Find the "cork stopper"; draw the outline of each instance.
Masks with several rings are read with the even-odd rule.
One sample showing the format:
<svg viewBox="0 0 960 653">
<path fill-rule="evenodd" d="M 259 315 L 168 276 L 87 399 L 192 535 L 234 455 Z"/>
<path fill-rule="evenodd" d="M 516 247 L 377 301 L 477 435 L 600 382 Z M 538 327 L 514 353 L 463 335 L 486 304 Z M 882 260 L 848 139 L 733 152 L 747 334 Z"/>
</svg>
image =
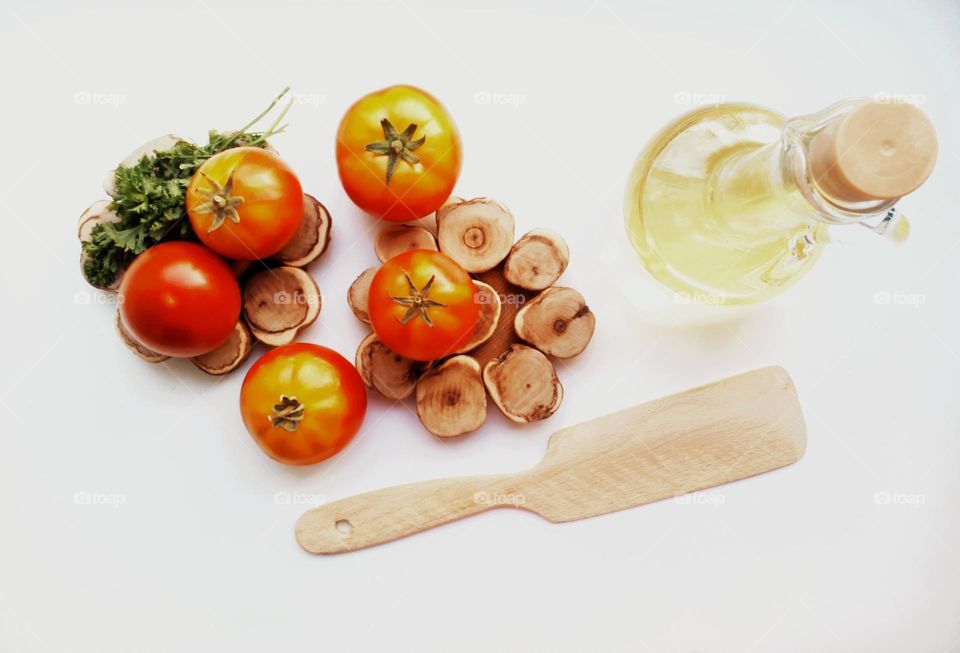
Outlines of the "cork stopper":
<svg viewBox="0 0 960 653">
<path fill-rule="evenodd" d="M 841 200 L 853 202 L 897 199 L 913 191 L 923 183 L 932 171 L 937 156 L 938 146 L 934 127 L 924 113 L 911 104 L 868 102 L 851 111 L 824 129 L 814 137 L 810 147 L 810 170 L 817 184 L 829 194 Z"/>
</svg>

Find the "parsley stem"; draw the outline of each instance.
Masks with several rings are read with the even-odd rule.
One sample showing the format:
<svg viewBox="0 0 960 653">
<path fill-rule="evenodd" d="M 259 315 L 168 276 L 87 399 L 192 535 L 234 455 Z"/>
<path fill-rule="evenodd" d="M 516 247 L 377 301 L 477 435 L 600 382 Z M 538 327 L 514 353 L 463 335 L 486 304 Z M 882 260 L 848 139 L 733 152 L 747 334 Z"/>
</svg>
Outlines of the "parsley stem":
<svg viewBox="0 0 960 653">
<path fill-rule="evenodd" d="M 254 125 L 271 112 L 280 100 L 285 96 L 290 89 L 288 85 L 275 97 L 267 108 L 252 120 L 231 135 L 224 144 L 228 146 L 238 138 L 243 135 Z M 292 104 L 291 100 L 282 112 L 279 119 L 271 126 L 271 130 L 278 124 L 279 120 L 285 116 Z"/>
</svg>

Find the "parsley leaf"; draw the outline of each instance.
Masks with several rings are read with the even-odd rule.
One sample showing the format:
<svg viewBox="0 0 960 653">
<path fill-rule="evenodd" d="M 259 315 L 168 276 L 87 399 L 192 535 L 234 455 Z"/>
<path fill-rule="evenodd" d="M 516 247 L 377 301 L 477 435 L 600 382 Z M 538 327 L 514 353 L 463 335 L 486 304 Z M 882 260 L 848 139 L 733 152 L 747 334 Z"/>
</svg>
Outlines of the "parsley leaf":
<svg viewBox="0 0 960 653">
<path fill-rule="evenodd" d="M 120 218 L 118 222 L 98 224 L 92 229 L 90 239 L 83 243 L 85 258 L 83 274 L 92 285 L 109 286 L 116 277 L 137 255 L 153 245 L 168 240 L 197 240 L 187 216 L 185 199 L 187 188 L 194 173 L 210 157 L 228 149 L 245 146 L 266 147 L 268 138 L 282 132 L 286 125 L 279 124 L 289 108 L 289 103 L 269 128 L 261 133 L 246 131 L 269 112 L 287 91 L 286 88 L 263 113 L 237 132 L 226 134 L 210 130 L 207 145 L 200 146 L 182 140 L 170 149 L 143 156 L 134 166 L 119 166 L 115 172 L 115 192 L 109 208 Z"/>
</svg>

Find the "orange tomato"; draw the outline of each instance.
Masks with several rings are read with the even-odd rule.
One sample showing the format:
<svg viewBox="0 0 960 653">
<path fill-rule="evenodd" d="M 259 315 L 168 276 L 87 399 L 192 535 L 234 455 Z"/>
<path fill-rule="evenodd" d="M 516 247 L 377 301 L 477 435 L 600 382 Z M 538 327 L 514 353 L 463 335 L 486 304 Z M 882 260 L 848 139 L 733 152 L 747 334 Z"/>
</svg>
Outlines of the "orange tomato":
<svg viewBox="0 0 960 653">
<path fill-rule="evenodd" d="M 254 147 L 240 147 L 219 152 L 203 163 L 191 179 L 187 192 L 186 205 L 191 225 L 202 242 L 221 256 L 238 260 L 253 260 L 266 258 L 278 252 L 296 233 L 303 215 L 303 192 L 297 176 L 279 157 L 263 149 Z"/>
<path fill-rule="evenodd" d="M 119 291 L 119 306 L 120 318 L 127 331 L 140 343 L 161 354 L 176 357 L 191 357 L 208 353 L 226 340 L 233 331 L 239 318 L 241 306 L 241 294 L 237 280 L 225 262 L 207 248 L 195 243 L 172 241 L 155 245 L 137 256 L 125 272 Z"/>
<path fill-rule="evenodd" d="M 367 401 L 366 388 L 354 366 L 337 352 L 323 346 L 306 343 L 294 343 L 273 349 L 255 362 L 244 379 L 240 394 L 241 415 L 247 429 L 265 453 L 280 462 L 292 465 L 308 465 L 327 459 L 342 450 L 358 432 L 365 416 Z"/>
<path fill-rule="evenodd" d="M 430 94 L 416 87 L 401 85 L 386 88 L 365 96 L 350 107 L 342 119 L 337 132 L 336 155 L 339 175 L 344 188 L 355 204 L 371 214 L 393 221 L 408 221 L 422 217 L 434 211 L 450 196 L 459 175 L 462 156 L 460 135 L 452 118 L 440 102 Z"/>
<path fill-rule="evenodd" d="M 479 311 L 475 287 L 469 274 L 452 259 L 439 252 L 427 250 L 410 250 L 394 257 L 383 264 L 372 280 L 369 295 L 369 313 L 371 324 L 377 336 L 388 348 L 404 357 L 421 361 L 432 361 L 451 355 L 469 339 L 478 321 Z"/>
</svg>

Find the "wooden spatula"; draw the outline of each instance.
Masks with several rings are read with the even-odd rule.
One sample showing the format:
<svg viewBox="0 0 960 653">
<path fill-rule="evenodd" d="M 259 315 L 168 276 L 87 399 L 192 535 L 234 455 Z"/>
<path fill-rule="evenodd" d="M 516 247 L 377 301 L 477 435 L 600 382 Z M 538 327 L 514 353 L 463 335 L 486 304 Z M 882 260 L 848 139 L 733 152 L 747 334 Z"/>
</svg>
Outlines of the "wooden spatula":
<svg viewBox="0 0 960 653">
<path fill-rule="evenodd" d="M 741 479 L 791 464 L 803 455 L 806 441 L 805 426 L 793 383 L 784 369 L 769 366 L 679 393 L 561 430 L 551 437 L 543 461 L 521 473 L 433 480 L 377 490 L 311 509 L 298 520 L 295 536 L 302 547 L 312 553 L 341 553 L 386 542 L 493 508 L 514 507 L 532 511 L 552 522 L 572 521 L 616 511 Z"/>
</svg>

